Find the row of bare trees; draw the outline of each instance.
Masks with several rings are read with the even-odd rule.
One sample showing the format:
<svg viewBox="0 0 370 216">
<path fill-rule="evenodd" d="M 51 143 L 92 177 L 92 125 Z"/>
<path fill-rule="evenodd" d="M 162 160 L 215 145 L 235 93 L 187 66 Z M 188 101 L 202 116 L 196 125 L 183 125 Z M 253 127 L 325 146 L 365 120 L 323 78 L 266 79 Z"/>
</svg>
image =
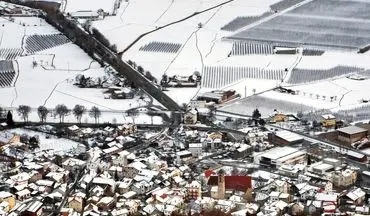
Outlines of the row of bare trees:
<svg viewBox="0 0 370 216">
<path fill-rule="evenodd" d="M 46 119 L 49 113 L 54 113 L 54 115 L 59 117 L 60 123 L 63 123 L 66 116 L 72 112 L 72 113 L 75 117 L 78 123 L 81 123 L 82 116 L 87 112 L 88 112 L 90 117 L 94 118 L 96 124 L 97 123 L 98 123 L 101 113 L 100 109 L 98 107 L 94 106 L 89 110 L 84 106 L 79 104 L 75 105 L 73 109 L 71 111 L 66 105 L 62 104 L 58 104 L 52 111 L 44 106 L 39 106 L 37 109 L 37 113 L 41 123 L 46 122 Z M 30 106 L 26 105 L 20 105 L 17 109 L 17 111 L 18 115 L 22 118 L 24 122 L 27 122 L 28 120 L 29 115 L 31 111 L 32 110 Z"/>
</svg>

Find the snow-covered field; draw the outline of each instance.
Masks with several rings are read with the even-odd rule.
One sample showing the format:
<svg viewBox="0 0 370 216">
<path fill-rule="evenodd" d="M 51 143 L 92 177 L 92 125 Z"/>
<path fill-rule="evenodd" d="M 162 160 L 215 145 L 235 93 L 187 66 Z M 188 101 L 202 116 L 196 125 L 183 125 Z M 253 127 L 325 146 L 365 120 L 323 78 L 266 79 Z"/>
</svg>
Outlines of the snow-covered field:
<svg viewBox="0 0 370 216">
<path fill-rule="evenodd" d="M 295 112 L 298 106 L 302 106 L 305 110 L 320 109 L 344 110 L 364 105 L 359 101 L 370 99 L 369 80 L 358 81 L 350 80 L 343 75 L 339 77 L 323 75 L 321 79 L 311 78 L 321 75 L 305 74 L 307 81 L 294 85 L 288 82 L 294 68 L 323 71 L 340 66 L 357 68 L 361 71 L 370 69 L 369 52 L 362 54 L 351 52 L 329 51 L 320 56 L 261 54 L 256 54 L 236 56 L 231 54 L 234 42 L 226 38 L 236 33 L 220 29 L 238 17 L 256 17 L 271 12 L 270 6 L 280 0 L 252 1 L 236 0 L 144 36 L 122 55 L 123 60 L 133 60 L 159 80 L 163 74 L 172 75 L 191 75 L 195 71 L 204 72 L 206 67 L 222 67 L 226 68 L 239 67 L 251 67 L 266 70 L 284 71 L 284 76 L 281 80 L 253 79 L 244 76 L 220 77 L 216 74 L 212 77 L 206 87 L 187 89 L 170 88 L 166 93 L 180 104 L 187 103 L 198 94 L 216 89 L 234 89 L 243 97 L 256 93 L 267 101 L 274 100 L 270 103 L 263 104 L 266 110 L 273 110 L 275 105 L 282 105 L 294 102 L 292 106 L 285 106 L 286 111 Z M 106 111 L 116 111 L 146 105 L 144 101 L 130 100 L 105 100 L 100 89 L 79 89 L 71 84 L 76 74 L 94 74 L 101 77 L 105 72 L 75 45 L 68 43 L 63 45 L 41 51 L 35 55 L 20 57 L 16 62 L 19 67 L 19 76 L 15 88 L 0 89 L 0 105 L 8 107 L 14 107 L 24 103 L 34 107 L 44 104 L 48 107 L 53 107 L 57 104 L 64 103 L 71 107 L 80 102 L 88 107 L 95 105 Z M 128 1 L 110 0 L 105 1 L 93 0 L 87 4 L 82 0 L 61 0 L 61 9 L 66 13 L 81 11 L 96 11 L 100 9 L 111 14 L 92 22 L 92 27 L 97 29 L 115 45 L 119 52 L 123 50 L 142 34 L 191 15 L 224 2 L 226 0 L 207 0 L 203 1 L 193 0 L 132 0 Z M 36 34 L 57 34 L 56 30 L 38 18 L 15 18 L 14 23 L 1 17 L 0 26 L 3 37 L 0 48 L 25 48 L 25 42 L 28 36 Z M 177 52 L 142 51 L 140 48 L 153 42 L 181 44 Z M 295 90 L 296 95 L 267 91 L 279 85 Z M 235 109 L 229 103 L 225 106 L 232 110 L 242 110 L 245 105 L 242 101 L 235 104 Z M 219 79 L 227 79 L 231 81 L 214 85 Z M 32 63 L 35 59 L 40 65 L 32 69 Z M 248 104 L 248 106 L 258 108 L 261 99 L 257 104 Z M 38 97 L 29 97 L 30 92 Z"/>
<path fill-rule="evenodd" d="M 77 46 L 69 42 L 64 44 L 32 53 L 24 54 L 16 58 L 13 62 L 17 74 L 14 86 L 7 88 L 0 88 L 0 106 L 14 109 L 20 105 L 27 105 L 34 109 L 29 118 L 30 121 L 38 121 L 37 113 L 35 110 L 38 106 L 43 105 L 52 110 L 57 104 L 65 104 L 70 110 L 77 104 L 83 105 L 88 109 L 93 106 L 96 106 L 102 110 L 102 116 L 99 122 L 114 122 L 123 123 L 128 122 L 161 124 L 162 120 L 160 117 L 151 117 L 144 114 L 139 115 L 133 119 L 130 117 L 124 116 L 123 112 L 128 109 L 145 106 L 150 102 L 146 99 L 141 101 L 137 98 L 124 100 L 105 99 L 103 93 L 106 89 L 99 89 L 79 88 L 73 85 L 76 75 L 81 74 L 87 77 L 101 77 L 105 76 L 107 72 L 96 62 L 95 62 Z M 29 37 L 37 34 L 44 35 L 49 35 L 60 34 L 57 30 L 52 27 L 39 18 L 29 17 L 15 17 L 13 23 L 1 17 L 0 29 L 2 34 L 2 41 L 0 48 L 16 48 L 26 50 L 25 40 Z M 65 118 L 65 122 L 76 122 L 75 117 L 71 114 Z M 93 123 L 95 120 L 87 115 L 81 119 L 85 122 Z M 48 122 L 58 122 L 59 118 L 48 118 Z M 14 112 L 15 119 L 21 118 Z"/>
<path fill-rule="evenodd" d="M 71 140 L 66 139 L 62 138 L 57 138 L 53 136 L 49 137 L 51 138 L 46 138 L 47 134 L 31 130 L 20 128 L 16 128 L 18 129 L 12 129 L 7 132 L 13 133 L 20 134 L 18 135 L 26 134 L 29 136 L 33 136 L 37 135 L 39 138 L 39 149 L 42 150 L 48 150 L 50 149 L 56 151 L 68 151 L 78 146 L 78 143 Z"/>
</svg>

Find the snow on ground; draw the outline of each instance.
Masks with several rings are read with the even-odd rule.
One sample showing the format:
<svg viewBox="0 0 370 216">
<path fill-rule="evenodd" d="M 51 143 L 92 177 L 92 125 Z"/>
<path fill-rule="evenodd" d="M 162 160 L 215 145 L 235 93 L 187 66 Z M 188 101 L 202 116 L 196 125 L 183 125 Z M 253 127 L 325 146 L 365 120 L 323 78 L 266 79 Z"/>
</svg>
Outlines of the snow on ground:
<svg viewBox="0 0 370 216">
<path fill-rule="evenodd" d="M 162 124 L 164 119 L 158 116 L 150 116 L 144 113 L 139 113 L 135 116 L 127 116 L 127 114 L 123 112 L 115 111 L 107 111 L 102 110 L 101 116 L 98 119 L 98 123 L 112 123 L 123 124 L 127 123 L 142 124 Z M 59 123 L 61 119 L 52 112 L 48 114 L 46 121 L 48 123 Z M 71 111 L 64 119 L 64 123 L 75 123 L 75 124 L 79 123 L 76 118 Z M 37 122 L 40 120 L 38 115 L 36 109 L 32 109 L 29 115 L 28 121 Z M 83 123 L 95 123 L 95 119 L 89 115 L 88 111 L 82 116 L 81 121 Z M 13 113 L 13 118 L 17 121 L 23 121 L 15 110 Z M 71 109 L 72 107 L 68 107 Z M 88 109 L 91 107 L 87 107 Z"/>
<path fill-rule="evenodd" d="M 180 105 L 189 103 L 189 101 L 197 95 L 200 89 L 201 88 L 169 88 L 164 92 L 173 99 L 174 101 Z"/>
<path fill-rule="evenodd" d="M 330 102 L 330 100 L 326 99 L 325 100 L 321 98 L 317 99 L 313 97 L 313 98 L 306 97 L 299 95 L 294 95 L 285 93 L 281 93 L 276 91 L 269 91 L 267 92 L 262 94 L 261 96 L 273 99 L 277 99 L 288 102 L 292 102 L 304 105 L 308 105 L 314 107 L 318 109 L 328 109 L 333 108 L 337 106 L 337 102 Z"/>
<path fill-rule="evenodd" d="M 120 111 L 120 113 L 106 115 L 106 118 L 102 121 L 111 122 L 114 117 L 121 122 L 132 121 L 132 118 L 124 119 L 121 112 L 131 108 L 148 105 L 148 101 L 134 99 L 122 100 L 104 99 L 104 89 L 85 89 L 79 88 L 73 85 L 76 75 L 83 74 L 88 77 L 100 77 L 104 76 L 106 72 L 98 63 L 93 61 L 87 54 L 76 45 L 71 43 L 68 43 L 63 45 L 38 52 L 34 54 L 20 57 L 14 62 L 16 70 L 19 68 L 19 74 L 16 80 L 14 88 L 0 88 L 0 106 L 14 109 L 20 105 L 27 105 L 34 109 L 43 104 L 49 108 L 53 108 L 58 104 L 64 104 L 71 109 L 77 104 L 85 105 L 85 107 L 97 106 L 103 111 Z M 14 23 L 1 18 L 4 28 L 0 22 L 0 28 L 2 31 L 2 39 L 1 48 L 7 47 L 16 48 L 21 48 L 23 35 L 44 34 L 50 34 L 59 33 L 58 31 L 38 18 L 31 17 L 16 18 Z M 137 116 L 137 122 L 151 122 L 151 118 L 145 115 Z M 35 112 L 34 117 L 30 115 L 30 120 L 39 121 Z M 154 121 L 161 123 L 161 118 L 154 118 Z M 34 61 L 38 64 L 36 66 L 32 65 Z M 73 116 L 69 121 L 73 122 Z M 17 22 L 25 23 L 25 27 L 24 25 Z M 89 119 L 88 122 L 94 122 Z"/>
<path fill-rule="evenodd" d="M 47 134 L 26 129 L 20 128 L 16 128 L 18 129 L 12 129 L 8 131 L 11 133 L 16 133 L 20 135 L 25 134 L 30 135 L 28 136 L 33 136 L 37 135 L 39 137 L 40 145 L 39 143 L 40 149 L 41 150 L 47 150 L 51 149 L 55 151 L 68 151 L 72 149 L 77 147 L 79 143 L 75 142 L 74 141 L 62 138 L 58 138 L 51 136 L 51 137 L 47 139 L 46 136 Z"/>
<path fill-rule="evenodd" d="M 83 0 L 66 0 L 65 12 L 68 13 L 76 12 L 81 11 L 97 11 L 101 8 L 104 12 L 113 13 L 115 2 L 118 0 L 87 0 L 89 1 Z"/>
<path fill-rule="evenodd" d="M 300 62 L 297 67 L 299 68 L 306 69 L 329 69 L 339 65 L 348 66 L 354 66 L 366 69 L 370 69 L 370 61 L 368 61 L 368 55 L 354 53 L 352 52 L 341 52 L 327 51 L 321 56 L 304 56 Z"/>
<path fill-rule="evenodd" d="M 202 71 L 202 63 L 213 64 L 217 61 L 226 58 L 232 48 L 232 43 L 225 41 L 221 41 L 222 37 L 226 36 L 231 33 L 220 30 L 221 27 L 238 16 L 259 15 L 268 10 L 270 4 L 277 2 L 275 0 L 263 2 L 253 1 L 247 3 L 244 1 L 238 0 L 231 3 L 196 16 L 185 21 L 153 33 L 144 37 L 127 52 L 123 57 L 126 60 L 131 59 L 148 70 L 159 80 L 164 73 L 171 75 L 191 75 L 195 70 Z M 94 26 L 100 30 L 120 49 L 124 48 L 141 34 L 158 26 L 172 22 L 185 17 L 199 11 L 224 2 L 220 0 L 204 1 L 187 1 L 181 0 L 177 1 L 163 0 L 158 0 L 152 3 L 141 0 L 131 0 L 127 7 L 120 8 L 117 16 L 94 22 Z M 183 45 L 177 54 L 146 52 L 139 51 L 140 47 L 153 41 L 179 43 Z M 136 11 L 145 11 L 146 16 L 142 16 Z M 200 22 L 204 26 L 200 29 L 197 27 Z M 247 62 L 245 57 L 241 62 Z M 213 55 L 214 51 L 218 52 Z"/>
<path fill-rule="evenodd" d="M 51 97 L 47 100 L 46 106 L 52 108 L 58 104 L 62 103 L 69 107 L 72 107 L 77 104 L 85 104 L 87 107 L 96 106 L 103 110 L 115 111 L 119 110 L 122 111 L 134 108 L 148 105 L 148 102 L 137 98 L 131 99 L 105 99 L 103 93 L 106 89 L 82 89 L 72 85 L 72 83 L 65 82 L 61 83 L 57 87 L 54 91 Z"/>
</svg>

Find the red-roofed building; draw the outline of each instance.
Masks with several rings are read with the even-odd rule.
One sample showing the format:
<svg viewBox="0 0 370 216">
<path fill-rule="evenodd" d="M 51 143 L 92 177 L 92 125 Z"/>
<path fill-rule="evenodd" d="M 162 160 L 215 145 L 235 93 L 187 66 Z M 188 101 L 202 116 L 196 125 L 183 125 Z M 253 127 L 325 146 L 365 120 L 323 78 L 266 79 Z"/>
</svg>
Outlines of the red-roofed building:
<svg viewBox="0 0 370 216">
<path fill-rule="evenodd" d="M 246 189 L 252 188 L 252 178 L 249 176 L 226 176 L 224 177 L 225 185 L 225 190 L 228 191 L 240 191 L 245 192 L 248 190 Z M 218 176 L 210 176 L 208 181 L 208 185 L 213 186 L 218 186 Z"/>
<path fill-rule="evenodd" d="M 211 176 L 217 174 L 211 169 L 209 169 L 205 171 L 204 174 L 206 178 L 207 178 Z"/>
</svg>

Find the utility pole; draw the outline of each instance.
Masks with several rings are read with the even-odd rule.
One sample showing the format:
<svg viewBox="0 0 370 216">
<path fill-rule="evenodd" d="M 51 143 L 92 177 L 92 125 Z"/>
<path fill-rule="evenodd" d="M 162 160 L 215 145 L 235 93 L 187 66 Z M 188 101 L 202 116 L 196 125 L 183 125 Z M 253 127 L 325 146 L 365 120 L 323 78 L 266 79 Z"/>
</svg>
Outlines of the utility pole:
<svg viewBox="0 0 370 216">
<path fill-rule="evenodd" d="M 245 99 L 247 96 L 247 86 L 246 85 L 244 90 L 245 92 Z"/>
</svg>

